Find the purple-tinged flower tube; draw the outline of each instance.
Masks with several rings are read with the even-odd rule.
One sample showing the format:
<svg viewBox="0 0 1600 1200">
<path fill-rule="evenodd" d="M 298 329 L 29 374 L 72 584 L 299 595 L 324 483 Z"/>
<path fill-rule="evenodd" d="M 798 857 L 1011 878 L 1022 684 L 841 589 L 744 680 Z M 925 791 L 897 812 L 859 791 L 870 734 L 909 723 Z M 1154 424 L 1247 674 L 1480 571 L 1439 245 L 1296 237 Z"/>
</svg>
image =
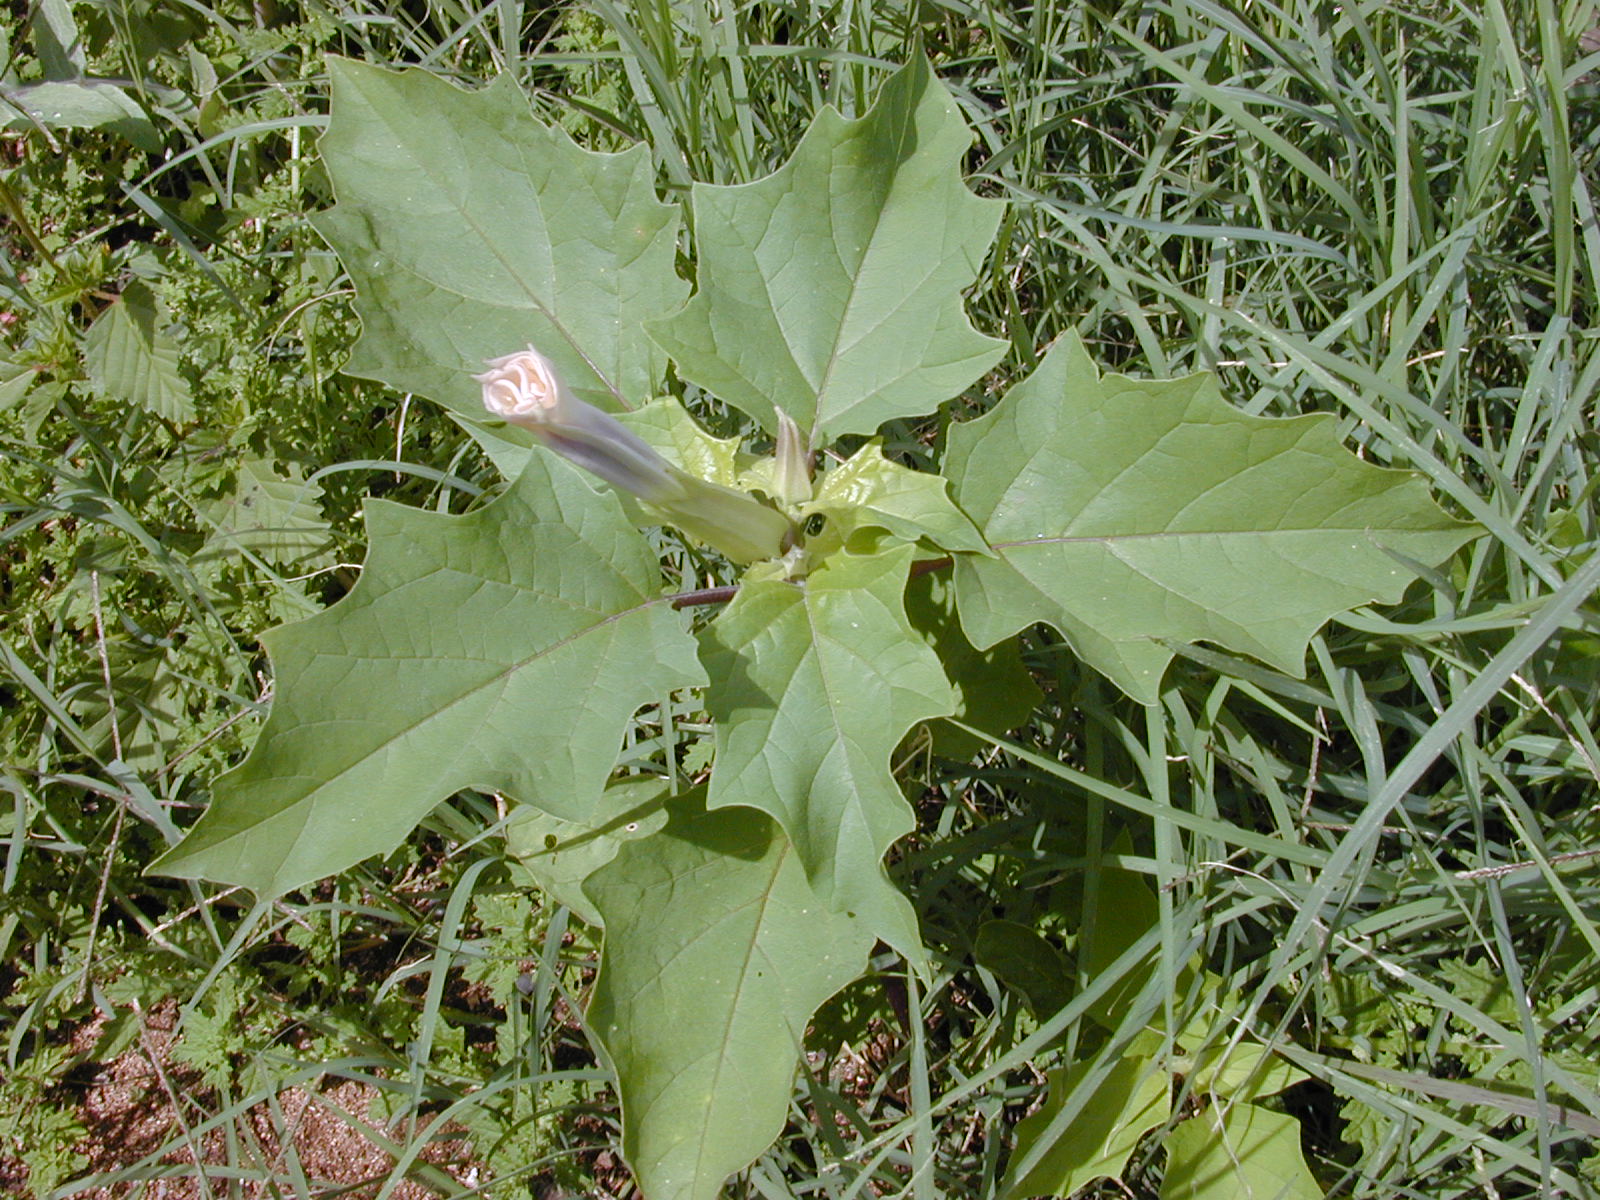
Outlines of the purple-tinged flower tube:
<svg viewBox="0 0 1600 1200">
<path fill-rule="evenodd" d="M 490 413 L 535 434 L 549 448 L 608 483 L 641 499 L 666 521 L 718 549 L 737 562 L 753 562 L 781 556 L 792 533 L 788 519 L 749 494 L 691 476 L 669 462 L 615 418 L 571 394 L 548 358 L 531 348 L 488 361 L 486 371 L 472 377 L 482 384 L 484 406 Z"/>
</svg>

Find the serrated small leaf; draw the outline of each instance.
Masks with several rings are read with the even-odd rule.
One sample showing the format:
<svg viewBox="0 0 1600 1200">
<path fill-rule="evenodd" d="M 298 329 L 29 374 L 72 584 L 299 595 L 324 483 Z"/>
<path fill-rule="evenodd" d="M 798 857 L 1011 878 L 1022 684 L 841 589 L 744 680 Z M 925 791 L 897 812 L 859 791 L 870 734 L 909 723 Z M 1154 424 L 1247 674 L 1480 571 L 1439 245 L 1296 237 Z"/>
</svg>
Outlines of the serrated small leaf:
<svg viewBox="0 0 1600 1200">
<path fill-rule="evenodd" d="M 291 467 L 287 475 L 280 474 L 270 460 L 246 459 L 239 464 L 237 483 L 232 494 L 203 507 L 214 526 L 197 559 L 214 558 L 249 551 L 279 566 L 299 565 L 317 557 L 330 546 L 331 530 L 318 505 L 323 492 L 319 484 L 306 484 L 298 468 Z"/>
<path fill-rule="evenodd" d="M 1001 1194 L 1008 1200 L 1037 1195 L 1068 1197 L 1096 1178 L 1119 1178 L 1143 1133 L 1166 1122 L 1170 1114 L 1170 1078 L 1149 1059 L 1131 1054 L 1114 1065 L 1073 1119 L 1058 1129 L 1051 1128 L 1074 1091 L 1089 1072 L 1089 1062 L 1049 1072 L 1049 1094 L 1043 1106 L 1018 1125 L 1012 1162 L 1019 1162 L 1043 1141 L 1049 1148 L 1023 1178 L 1009 1177 Z"/>
<path fill-rule="evenodd" d="M 974 281 L 1004 206 L 972 195 L 961 179 L 960 163 L 973 138 L 953 99 L 920 56 L 887 80 L 869 113 L 851 122 L 830 108 L 819 113 L 790 160 L 774 174 L 747 185 L 693 187 L 698 291 L 681 313 L 646 326 L 685 376 L 754 417 L 776 435 L 776 409 L 786 411 L 817 448 L 846 433 L 870 433 L 889 418 L 927 413 L 965 388 L 998 360 L 1007 343 L 977 334 L 962 309 L 960 291 Z"/>
<path fill-rule="evenodd" d="M 482 509 L 456 518 L 375 500 L 367 505 L 369 554 L 356 590 L 332 610 L 264 635 L 279 682 L 271 713 L 248 760 L 217 782 L 211 805 L 183 842 L 155 865 L 156 871 L 244 885 L 263 897 L 278 894 L 394 848 L 432 807 L 463 787 L 509 792 L 571 821 L 590 819 L 634 711 L 675 688 L 704 683 L 690 634 L 660 594 L 659 568 L 642 536 L 628 524 L 614 496 L 600 494 L 555 455 L 539 449 L 509 491 Z"/>
<path fill-rule="evenodd" d="M 535 886 L 590 924 L 601 925 L 601 917 L 583 890 L 583 882 L 598 869 L 614 859 L 624 842 L 643 838 L 659 830 L 667 821 L 665 805 L 670 793 L 669 781 L 656 777 L 617 780 L 607 786 L 591 815 L 584 821 L 563 820 L 529 804 L 520 804 L 506 824 L 507 851 Z"/>
<path fill-rule="evenodd" d="M 814 498 L 800 507 L 802 515 L 822 515 L 829 522 L 822 535 L 829 546 L 847 542 L 852 534 L 863 528 L 881 528 L 909 541 L 924 539 L 945 550 L 988 554 L 992 552 L 971 520 L 951 502 L 943 476 L 914 471 L 883 457 L 881 441 L 874 439 L 862 446 L 849 460 L 832 468 L 817 481 Z M 820 544 L 817 539 L 808 539 L 808 545 Z"/>
<path fill-rule="evenodd" d="M 388 71 L 353 61 L 331 59 L 332 117 L 321 144 L 339 203 L 313 221 L 339 254 L 356 286 L 363 334 L 346 370 L 440 401 L 475 427 L 483 416 L 479 385 L 470 378 L 488 360 L 532 345 L 553 361 L 577 396 L 612 412 L 642 402 L 656 389 L 666 358 L 641 332 L 642 320 L 670 312 L 689 290 L 673 271 L 679 212 L 656 199 L 650 155 L 642 144 L 616 155 L 583 151 L 563 132 L 538 122 L 508 73 L 478 92 L 464 92 L 424 70 Z"/>
<path fill-rule="evenodd" d="M 1253 1104 L 1211 1104 L 1197 1116 L 1178 1125 L 1167 1138 L 1167 1166 L 1160 1193 L 1161 1200 L 1322 1200 L 1324 1193 L 1309 1170 L 1301 1146 L 1301 1127 L 1297 1120 Z"/>
<path fill-rule="evenodd" d="M 717 754 L 710 787 L 712 808 L 745 804 L 777 818 L 796 848 L 814 886 L 829 905 L 865 916 L 874 932 L 910 958 L 920 955 L 920 940 L 909 904 L 886 879 L 880 860 L 893 842 L 913 828 L 913 815 L 889 769 L 889 755 L 905 731 L 918 721 L 951 713 L 955 697 L 937 659 L 906 619 L 903 597 L 914 547 L 900 546 L 872 556 L 834 555 L 801 584 L 772 580 L 745 583 L 729 607 L 701 634 L 702 658 L 713 681 L 707 692 L 706 706 L 716 721 Z"/>
<path fill-rule="evenodd" d="M 124 400 L 178 424 L 194 419 L 195 411 L 189 384 L 179 371 L 179 351 L 175 342 L 160 330 L 161 317 L 156 298 L 147 286 L 136 281 L 127 286 L 120 299 L 106 308 L 84 335 L 85 368 L 97 392 L 109 398 Z"/>
<path fill-rule="evenodd" d="M 644 1194 L 654 1200 L 715 1200 L 727 1175 L 755 1159 L 783 1129 L 807 1020 L 820 1004 L 859 974 L 874 940 L 864 921 L 833 911 L 811 889 L 799 860 L 778 826 L 763 814 L 744 808 L 705 810 L 701 791 L 671 803 L 669 825 L 650 839 L 629 842 L 584 885 L 605 922 L 604 960 L 587 1017 L 617 1072 L 622 1100 L 624 1153 Z"/>
<path fill-rule="evenodd" d="M 1067 336 L 988 415 L 950 430 L 947 468 L 958 505 L 976 520 L 998 558 L 963 557 L 956 565 L 960 620 L 976 646 L 988 646 L 1036 621 L 1048 622 L 1068 638 L 1077 654 L 1138 700 L 1154 703 L 1173 643 L 1211 641 L 1300 676 L 1308 639 L 1329 617 L 1369 601 L 1396 602 L 1416 574 L 1406 560 L 1436 564 L 1481 531 L 1446 515 L 1430 498 L 1419 475 L 1364 464 L 1338 445 L 1335 419 L 1325 413 L 1279 420 L 1249 416 L 1225 404 L 1209 375 L 1154 382 L 1100 374 L 1076 336 Z"/>
</svg>

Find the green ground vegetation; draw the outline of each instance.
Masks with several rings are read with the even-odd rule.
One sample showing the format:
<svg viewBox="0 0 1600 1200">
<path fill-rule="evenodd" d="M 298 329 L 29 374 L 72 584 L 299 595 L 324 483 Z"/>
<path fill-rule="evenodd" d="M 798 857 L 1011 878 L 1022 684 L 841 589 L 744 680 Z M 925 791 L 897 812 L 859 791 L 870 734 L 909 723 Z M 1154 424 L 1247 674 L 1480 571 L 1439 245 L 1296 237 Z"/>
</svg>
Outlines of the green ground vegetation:
<svg viewBox="0 0 1600 1200">
<path fill-rule="evenodd" d="M 1048 627 L 1027 631 L 1014 730 L 1002 740 L 946 724 L 916 728 L 893 757 L 920 824 L 889 856 L 932 956 L 922 978 L 887 948 L 813 1020 L 784 1136 L 727 1186 L 730 1197 L 1210 1196 L 1228 1167 L 1204 1146 L 1269 1146 L 1296 1166 L 1281 1195 L 1600 1197 L 1600 606 L 1599 226 L 1589 187 L 1600 146 L 1600 65 L 1592 0 L 1404 4 L 1187 0 L 528 3 L 523 0 L 14 0 L 0 19 L 0 1114 L 0 1192 L 63 1198 L 97 1186 L 135 1197 L 177 1179 L 200 1195 L 343 1195 L 292 1151 L 284 1089 L 357 1083 L 377 1100 L 351 1130 L 385 1152 L 367 1195 L 414 1183 L 446 1196 L 629 1195 L 615 1093 L 583 1030 L 599 947 L 581 890 L 526 890 L 494 795 L 457 794 L 395 854 L 275 900 L 144 872 L 206 806 L 214 779 L 248 752 L 274 689 L 259 633 L 337 602 L 359 578 L 366 497 L 464 514 L 503 488 L 499 471 L 437 405 L 340 372 L 357 333 L 352 283 L 310 220 L 334 201 L 317 140 L 329 117 L 329 56 L 424 69 L 465 87 L 508 75 L 540 116 L 596 151 L 648 146 L 663 196 L 758 179 L 784 161 L 820 109 L 859 115 L 894 68 L 924 53 L 977 133 L 967 185 L 1009 204 L 967 310 L 1009 353 L 945 415 L 976 416 L 1072 331 L 1103 368 L 1160 380 L 1204 369 L 1250 415 L 1334 414 L 1343 443 L 1368 462 L 1418 471 L 1442 505 L 1487 531 L 1389 606 L 1356 608 L 1322 629 L 1298 675 L 1208 647 L 1182 647 L 1153 704 L 1137 704 L 1076 660 Z M 109 1155 L 86 1098 L 106 1063 L 150 1056 L 180 1083 L 151 1093 L 166 1132 L 133 1155 Z M 712 752 L 708 715 L 687 701 L 642 710 L 624 754 L 702 775 Z M 896 420 L 883 428 L 889 457 L 923 466 L 942 451 L 942 421 Z M 751 421 L 680 382 L 678 396 L 719 433 L 749 437 Z M 1144 941 L 1120 942 L 1108 913 L 1141 915 Z"/>
</svg>

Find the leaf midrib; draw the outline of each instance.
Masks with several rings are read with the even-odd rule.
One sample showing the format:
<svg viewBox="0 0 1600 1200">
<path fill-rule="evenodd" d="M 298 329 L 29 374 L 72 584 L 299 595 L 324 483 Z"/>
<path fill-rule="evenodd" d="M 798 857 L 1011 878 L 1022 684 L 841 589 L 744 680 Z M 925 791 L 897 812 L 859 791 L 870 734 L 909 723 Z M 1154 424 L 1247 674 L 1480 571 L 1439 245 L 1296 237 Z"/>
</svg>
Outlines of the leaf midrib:
<svg viewBox="0 0 1600 1200">
<path fill-rule="evenodd" d="M 1450 529 L 1415 529 L 1380 526 L 1332 526 L 1318 525 L 1265 529 L 1156 531 L 1139 533 L 1089 535 L 1055 535 L 989 543 L 991 548 L 997 550 L 1064 544 L 1102 544 L 1126 541 L 1177 538 L 1219 538 L 1246 537 L 1254 539 L 1321 534 L 1344 536 L 1367 535 L 1387 529 L 1410 534 L 1451 533 Z"/>
<path fill-rule="evenodd" d="M 405 148 L 408 159 L 417 165 L 439 194 L 445 197 L 448 210 L 456 213 L 465 227 L 473 232 L 488 252 L 504 269 L 526 296 L 531 306 L 546 318 L 590 368 L 625 412 L 631 410 L 616 381 L 612 380 L 583 348 L 570 330 L 542 300 L 532 291 L 521 273 L 506 256 L 501 253 L 486 231 L 472 216 L 470 208 L 454 201 L 448 188 L 443 185 L 443 176 L 428 158 L 415 155 L 402 135 L 398 125 L 389 119 L 390 110 L 396 113 L 404 111 L 399 105 L 372 105 L 377 118 L 390 131 L 397 144 Z M 544 206 L 542 202 L 538 204 L 541 220 L 545 220 Z M 519 144 L 517 148 L 520 157 L 523 147 Z M 417 278 L 427 278 L 416 271 Z M 556 272 L 552 258 L 552 275 Z M 545 133 L 550 131 L 539 123 Z"/>
<path fill-rule="evenodd" d="M 403 727 L 381 742 L 368 748 L 356 758 L 286 804 L 233 832 L 227 838 L 212 845 L 222 845 L 249 834 L 253 830 L 315 802 L 325 792 L 333 788 L 345 777 L 371 760 L 375 754 L 411 736 L 458 705 L 579 639 L 629 616 L 669 601 L 665 598 L 652 599 L 601 619 L 506 666 L 494 675 L 478 681 Z M 308 827 L 302 824 L 288 851 L 278 857 L 280 863 L 291 860 Z"/>
</svg>

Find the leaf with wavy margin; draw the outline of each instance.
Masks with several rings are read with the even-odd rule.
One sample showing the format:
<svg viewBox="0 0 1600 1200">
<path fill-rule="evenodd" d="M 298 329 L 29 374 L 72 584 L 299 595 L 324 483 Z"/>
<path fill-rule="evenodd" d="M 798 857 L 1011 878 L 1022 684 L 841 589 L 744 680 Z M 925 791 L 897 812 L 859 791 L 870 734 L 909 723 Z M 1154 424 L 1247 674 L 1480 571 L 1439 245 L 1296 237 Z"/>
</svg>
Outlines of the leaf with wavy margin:
<svg viewBox="0 0 1600 1200">
<path fill-rule="evenodd" d="M 533 345 L 553 361 L 577 396 L 611 411 L 638 405 L 654 393 L 666 358 L 642 333 L 641 322 L 672 311 L 689 290 L 673 271 L 679 220 L 677 207 L 657 201 L 649 152 L 642 144 L 615 155 L 582 150 L 563 132 L 538 121 L 508 74 L 480 91 L 466 92 L 423 70 L 388 71 L 350 60 L 331 59 L 332 116 L 321 146 L 339 203 L 314 218 L 314 226 L 334 246 L 355 284 L 363 334 L 345 370 L 433 398 L 475 425 L 484 419 L 479 386 L 470 377 L 488 359 Z M 502 470 L 520 466 L 521 431 L 494 441 Z"/>
<path fill-rule="evenodd" d="M 646 840 L 622 842 L 614 860 L 591 876 L 584 886 L 605 921 L 604 959 L 587 1017 L 617 1072 L 622 1101 L 624 1154 L 650 1200 L 715 1200 L 727 1175 L 755 1159 L 783 1130 L 808 1018 L 827 998 L 860 974 L 874 940 L 864 921 L 833 911 L 813 891 L 792 847 L 770 817 L 743 807 L 705 811 L 703 790 L 670 803 L 667 828 Z"/>
<path fill-rule="evenodd" d="M 735 187 L 695 184 L 692 193 L 699 289 L 683 311 L 646 327 L 678 365 L 680 373 L 777 431 L 776 410 L 784 410 L 818 448 L 847 433 L 870 433 L 892 417 L 926 414 L 965 388 L 998 360 L 1007 343 L 977 334 L 962 309 L 961 290 L 973 282 L 998 225 L 1004 203 L 975 197 L 963 183 L 959 167 L 973 137 L 954 100 L 920 56 L 887 80 L 868 114 L 850 121 L 831 108 L 820 111 L 788 163 L 764 179 Z"/>
<path fill-rule="evenodd" d="M 1331 616 L 1372 600 L 1394 604 L 1419 572 L 1411 563 L 1438 564 L 1481 530 L 1450 517 L 1431 500 L 1419 475 L 1363 464 L 1338 443 L 1335 419 L 1325 413 L 1279 420 L 1246 415 L 1224 403 L 1210 375 L 1152 382 L 1100 373 L 1075 335 L 1068 335 L 989 414 L 951 429 L 946 464 L 957 502 L 979 525 L 998 557 L 960 556 L 955 567 L 960 621 L 974 645 L 985 648 L 1039 620 L 1058 628 L 1079 656 L 1139 701 L 1154 702 L 1174 644 L 1209 640 L 1300 676 L 1309 637 Z"/>
<path fill-rule="evenodd" d="M 352 595 L 324 613 L 265 634 L 278 685 L 271 713 L 247 761 L 217 782 L 211 805 L 183 842 L 154 865 L 162 873 L 240 884 L 263 896 L 275 895 L 393 849 L 436 804 L 462 788 L 506 791 L 570 821 L 589 819 L 616 760 L 625 727 L 637 709 L 677 688 L 705 682 L 683 619 L 659 593 L 659 567 L 643 537 L 628 524 L 615 497 L 597 492 L 578 471 L 538 448 L 521 477 L 495 502 L 464 516 L 445 516 L 377 500 L 367 503 L 369 554 Z"/>
</svg>

